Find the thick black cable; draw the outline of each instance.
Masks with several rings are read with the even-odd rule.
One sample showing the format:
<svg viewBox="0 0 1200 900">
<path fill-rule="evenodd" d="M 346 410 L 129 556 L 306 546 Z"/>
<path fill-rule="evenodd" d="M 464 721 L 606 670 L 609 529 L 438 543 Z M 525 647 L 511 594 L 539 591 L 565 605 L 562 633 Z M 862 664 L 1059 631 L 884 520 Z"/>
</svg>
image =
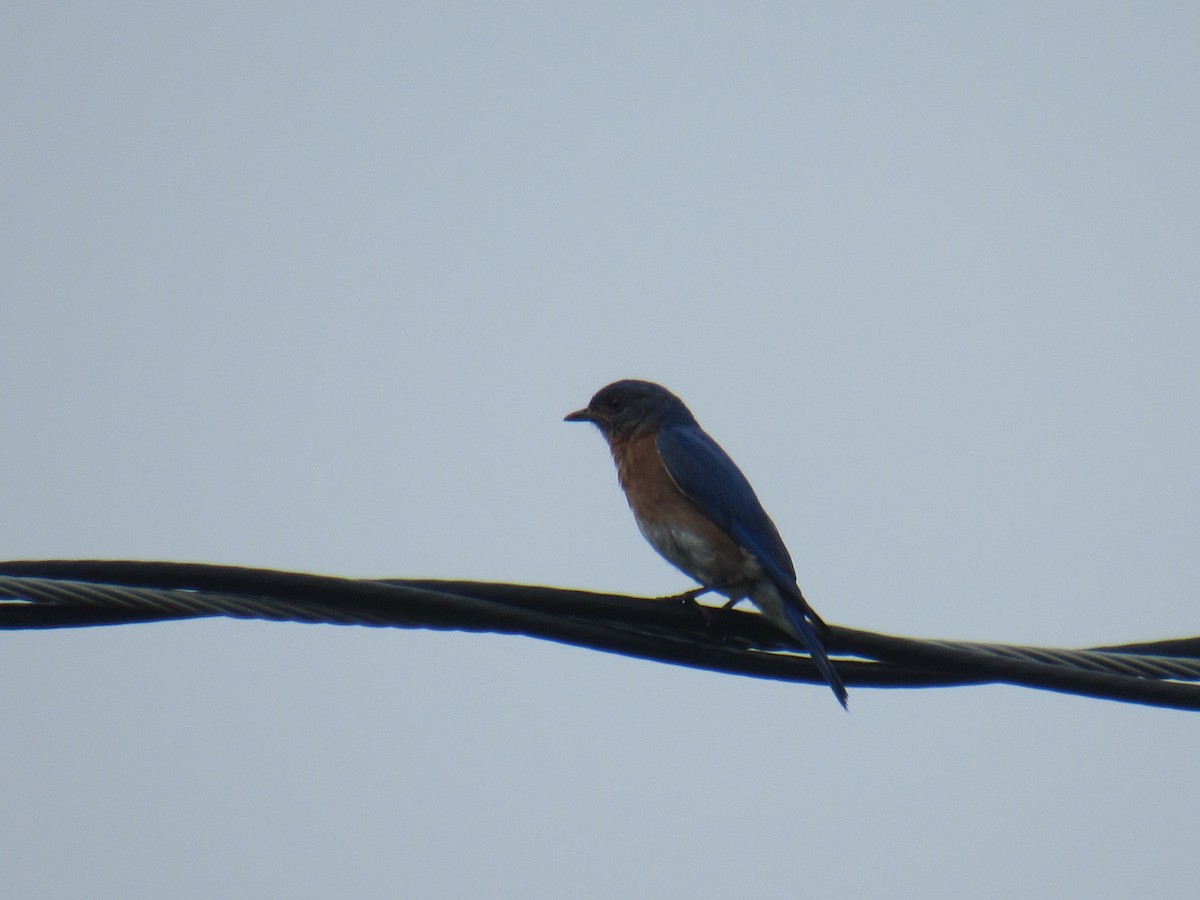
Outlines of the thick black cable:
<svg viewBox="0 0 1200 900">
<path fill-rule="evenodd" d="M 697 606 L 674 599 L 650 599 L 535 586 L 435 580 L 359 580 L 236 567 L 138 561 L 54 560 L 0 562 L 0 629 L 79 627 L 217 616 L 289 621 L 518 634 L 647 659 L 754 677 L 817 683 L 821 680 L 807 655 L 798 655 L 781 634 L 753 613 Z M 919 687 L 1004 683 L 1115 700 L 1184 709 L 1200 709 L 1200 638 L 1076 650 L 910 639 L 833 626 L 829 646 L 848 685 L 855 687 Z"/>
</svg>

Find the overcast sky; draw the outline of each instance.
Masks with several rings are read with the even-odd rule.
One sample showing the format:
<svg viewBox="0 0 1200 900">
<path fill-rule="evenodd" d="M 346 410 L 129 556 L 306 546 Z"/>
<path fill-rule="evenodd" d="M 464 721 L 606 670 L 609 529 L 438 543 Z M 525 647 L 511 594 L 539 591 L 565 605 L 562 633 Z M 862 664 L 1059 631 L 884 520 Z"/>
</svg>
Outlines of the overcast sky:
<svg viewBox="0 0 1200 900">
<path fill-rule="evenodd" d="M 747 473 L 791 548 L 805 592 L 827 621 L 895 634 L 1076 646 L 1200 634 L 1200 6 L 1193 4 L 609 4 L 9 3 L 0 15 L 0 291 L 0 558 L 110 557 L 231 563 L 351 576 L 423 576 L 530 582 L 654 596 L 688 587 L 638 536 L 598 434 L 560 419 L 616 377 L 653 378 L 677 392 Z M 906 692 L 853 689 L 847 715 L 824 688 L 722 677 L 519 638 L 226 621 L 0 635 L 0 872 L 11 897 L 982 897 L 1192 898 L 1200 878 L 1200 719 L 1192 715 L 1001 687 Z"/>
</svg>

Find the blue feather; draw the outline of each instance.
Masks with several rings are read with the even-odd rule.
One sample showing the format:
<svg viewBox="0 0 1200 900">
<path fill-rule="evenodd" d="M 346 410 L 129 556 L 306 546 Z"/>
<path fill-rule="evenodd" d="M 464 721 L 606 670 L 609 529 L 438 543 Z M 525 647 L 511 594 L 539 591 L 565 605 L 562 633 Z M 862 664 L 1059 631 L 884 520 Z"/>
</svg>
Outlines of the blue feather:
<svg viewBox="0 0 1200 900">
<path fill-rule="evenodd" d="M 683 494 L 693 501 L 706 516 L 728 534 L 733 540 L 756 558 L 783 599 L 783 611 L 794 634 L 801 642 L 843 706 L 847 706 L 847 690 L 833 666 L 810 618 L 825 627 L 808 606 L 797 584 L 793 562 L 776 527 L 762 506 L 748 480 L 724 450 L 693 421 L 668 425 L 660 429 L 656 437 L 656 446 L 669 475 Z"/>
</svg>

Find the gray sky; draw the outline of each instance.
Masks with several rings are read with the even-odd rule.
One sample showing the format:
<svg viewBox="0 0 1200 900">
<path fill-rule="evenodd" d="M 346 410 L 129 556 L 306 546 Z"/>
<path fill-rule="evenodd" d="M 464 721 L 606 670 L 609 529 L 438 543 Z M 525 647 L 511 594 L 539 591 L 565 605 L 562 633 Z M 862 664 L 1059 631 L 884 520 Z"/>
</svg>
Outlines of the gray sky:
<svg viewBox="0 0 1200 900">
<path fill-rule="evenodd" d="M 1200 367 L 1200 8 L 1193 4 L 705 6 L 513 4 L 9 4 L 0 16 L 2 282 L 0 556 L 141 558 L 247 564 L 352 576 L 439 576 L 532 582 L 655 595 L 688 585 L 639 538 L 597 434 L 559 420 L 615 377 L 649 377 L 675 389 L 748 474 L 792 550 L 806 594 L 828 621 L 900 634 L 1078 646 L 1200 633 Z M 915 692 L 853 690 L 847 716 L 823 687 L 774 684 L 667 667 L 517 638 L 218 621 L 0 636 L 0 870 L 12 897 L 658 896 L 1193 897 L 1199 873 L 1196 716 L 999 687 Z"/>
</svg>

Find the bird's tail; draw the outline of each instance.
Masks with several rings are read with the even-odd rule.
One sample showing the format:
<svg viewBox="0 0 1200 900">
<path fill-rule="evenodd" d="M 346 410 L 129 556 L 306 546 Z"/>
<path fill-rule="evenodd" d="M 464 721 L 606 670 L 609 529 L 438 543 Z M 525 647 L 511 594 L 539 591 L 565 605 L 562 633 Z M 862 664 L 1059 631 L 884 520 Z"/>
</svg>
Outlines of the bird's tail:
<svg viewBox="0 0 1200 900">
<path fill-rule="evenodd" d="M 774 583 L 769 582 L 762 588 L 753 592 L 751 598 L 771 621 L 800 640 L 843 708 L 848 709 L 848 693 L 843 681 L 835 669 L 825 649 L 822 637 L 818 635 L 814 622 L 818 624 L 824 635 L 829 633 L 828 627 L 808 606 L 798 588 L 794 588 L 785 595 Z"/>
</svg>

